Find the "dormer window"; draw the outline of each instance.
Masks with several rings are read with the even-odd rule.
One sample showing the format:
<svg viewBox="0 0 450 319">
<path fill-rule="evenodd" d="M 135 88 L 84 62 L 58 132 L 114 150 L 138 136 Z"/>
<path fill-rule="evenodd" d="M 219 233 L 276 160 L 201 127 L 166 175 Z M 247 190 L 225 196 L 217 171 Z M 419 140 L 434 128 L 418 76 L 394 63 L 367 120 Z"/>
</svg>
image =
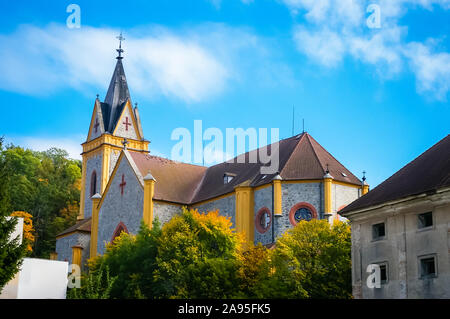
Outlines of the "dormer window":
<svg viewBox="0 0 450 319">
<path fill-rule="evenodd" d="M 223 176 L 223 180 L 224 184 L 228 184 L 236 175 L 231 173 L 225 173 Z"/>
</svg>

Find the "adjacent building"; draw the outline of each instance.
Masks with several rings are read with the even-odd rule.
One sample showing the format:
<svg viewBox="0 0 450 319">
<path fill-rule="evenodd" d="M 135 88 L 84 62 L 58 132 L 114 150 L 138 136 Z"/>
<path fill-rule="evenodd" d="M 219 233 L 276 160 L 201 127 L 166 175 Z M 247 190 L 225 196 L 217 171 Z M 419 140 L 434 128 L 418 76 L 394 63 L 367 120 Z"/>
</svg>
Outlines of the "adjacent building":
<svg viewBox="0 0 450 319">
<path fill-rule="evenodd" d="M 450 298 L 450 134 L 371 191 L 343 209 L 340 213 L 351 221 L 352 233 L 352 268 L 353 294 L 355 298 Z M 367 283 L 368 276 L 367 267 L 374 264 L 379 265 L 380 281 L 380 288 L 371 288 Z"/>
</svg>

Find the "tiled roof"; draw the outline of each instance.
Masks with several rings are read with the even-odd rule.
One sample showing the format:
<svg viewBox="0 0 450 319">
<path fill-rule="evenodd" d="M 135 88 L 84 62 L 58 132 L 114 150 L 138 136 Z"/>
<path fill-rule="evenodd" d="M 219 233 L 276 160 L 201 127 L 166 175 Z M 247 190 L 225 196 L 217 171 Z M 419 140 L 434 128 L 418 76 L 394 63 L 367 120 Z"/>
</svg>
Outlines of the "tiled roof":
<svg viewBox="0 0 450 319">
<path fill-rule="evenodd" d="M 191 201 L 197 186 L 200 182 L 204 172 L 207 168 L 205 167 L 178 162 L 163 158 L 142 153 L 134 152 L 130 152 L 131 156 L 142 176 L 146 176 L 149 170 L 156 180 L 154 199 L 185 204 L 191 203 Z"/>
<path fill-rule="evenodd" d="M 208 168 L 200 166 L 176 162 L 164 158 L 133 152 L 129 152 L 143 177 L 150 171 L 156 180 L 155 193 L 155 199 L 165 200 L 179 203 L 190 204 L 195 203 L 233 192 L 235 187 L 246 181 L 253 187 L 271 183 L 277 172 L 269 174 L 261 173 L 262 161 L 259 160 L 259 153 L 257 149 L 242 155 L 245 159 L 245 163 L 238 163 L 237 158 Z M 309 135 L 309 134 L 304 133 L 261 148 L 261 154 L 271 153 L 272 149 L 279 148 L 279 162 L 278 171 L 284 180 L 322 179 L 328 166 L 329 172 L 336 180 L 353 184 L 361 185 L 361 181 L 349 171 L 321 146 Z M 234 176 L 230 182 L 224 183 L 223 174 L 230 174 Z M 249 163 L 249 159 L 254 155 L 257 160 L 256 163 Z"/>
<path fill-rule="evenodd" d="M 91 232 L 91 218 L 89 217 L 78 222 L 74 225 L 65 230 L 57 235 L 57 237 L 73 232 L 77 231 L 84 232 Z"/>
<path fill-rule="evenodd" d="M 397 172 L 375 188 L 343 209 L 340 214 L 344 214 L 356 210 L 415 195 L 426 193 L 432 193 L 441 188 L 450 186 L 450 135 L 447 136 Z"/>
</svg>

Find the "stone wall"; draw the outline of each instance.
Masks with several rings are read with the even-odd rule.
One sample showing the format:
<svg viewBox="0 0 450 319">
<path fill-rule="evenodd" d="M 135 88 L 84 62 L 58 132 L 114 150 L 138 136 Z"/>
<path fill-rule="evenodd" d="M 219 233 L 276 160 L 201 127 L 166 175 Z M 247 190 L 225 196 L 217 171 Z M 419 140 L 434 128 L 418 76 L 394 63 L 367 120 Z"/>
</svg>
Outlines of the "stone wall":
<svg viewBox="0 0 450 319">
<path fill-rule="evenodd" d="M 259 222 L 256 218 L 259 210 L 264 207 L 268 208 L 271 214 L 271 220 L 270 225 L 267 231 L 261 234 L 256 227 L 254 233 L 254 243 L 256 244 L 260 242 L 264 245 L 269 244 L 273 242 L 273 227 L 274 229 L 273 220 L 273 189 L 272 185 L 267 186 L 269 187 L 262 188 L 254 191 L 254 212 L 255 226 L 258 221 Z"/>
<path fill-rule="evenodd" d="M 134 234 L 138 232 L 143 215 L 143 188 L 137 178 L 126 157 L 124 156 L 121 161 L 112 181 L 108 192 L 104 195 L 105 197 L 99 213 L 99 224 L 97 248 L 98 254 L 103 254 L 105 250 L 105 244 L 111 241 L 117 226 L 122 222 L 126 227 L 129 233 Z M 120 185 L 122 182 L 122 175 L 126 183 L 122 196 Z"/>
<path fill-rule="evenodd" d="M 55 250 L 58 255 L 56 260 L 63 261 L 68 261 L 70 265 L 72 262 L 72 247 L 78 245 L 83 247 L 82 254 L 82 269 L 83 271 L 87 269 L 86 262 L 89 258 L 90 254 L 90 233 L 77 232 L 73 234 L 60 238 L 56 240 L 56 248 Z"/>
<path fill-rule="evenodd" d="M 332 184 L 332 210 L 333 212 L 337 212 L 340 208 L 343 208 L 343 206 L 346 206 L 358 198 L 360 193 L 360 188 L 348 186 L 346 186 L 338 184 Z"/>
<path fill-rule="evenodd" d="M 170 204 L 166 204 L 161 202 L 154 202 L 153 211 L 154 212 L 153 216 L 154 220 L 157 216 L 162 225 L 166 223 L 176 215 L 181 214 L 182 210 L 182 206 Z"/>
<path fill-rule="evenodd" d="M 96 180 L 97 178 L 96 184 L 97 192 L 100 193 L 101 191 L 101 184 L 102 164 L 102 160 L 103 156 L 100 152 L 88 158 L 86 162 L 85 196 L 84 211 L 84 218 L 88 218 L 92 216 L 91 183 L 92 172 L 95 170 L 96 172 Z"/>
<path fill-rule="evenodd" d="M 134 126 L 133 119 L 134 116 L 130 114 L 129 109 L 126 105 L 122 116 L 117 124 L 114 136 L 118 136 L 126 138 L 131 139 L 137 140 L 138 138 L 136 132 L 137 128 Z M 131 125 L 126 125 L 124 124 L 126 120 L 127 116 L 128 118 L 128 123 L 131 123 Z"/>
<path fill-rule="evenodd" d="M 213 211 L 218 209 L 220 215 L 224 216 L 231 217 L 232 227 L 235 228 L 235 194 L 225 197 L 199 205 L 193 205 L 192 208 L 197 208 L 200 212 L 204 212 Z"/>
<path fill-rule="evenodd" d="M 289 219 L 289 214 L 292 207 L 299 202 L 306 202 L 313 206 L 316 210 L 319 218 L 321 218 L 322 206 L 323 202 L 322 195 L 322 183 L 282 183 L 282 216 L 275 216 L 274 223 L 275 239 L 282 235 L 287 230 L 293 227 Z"/>
</svg>

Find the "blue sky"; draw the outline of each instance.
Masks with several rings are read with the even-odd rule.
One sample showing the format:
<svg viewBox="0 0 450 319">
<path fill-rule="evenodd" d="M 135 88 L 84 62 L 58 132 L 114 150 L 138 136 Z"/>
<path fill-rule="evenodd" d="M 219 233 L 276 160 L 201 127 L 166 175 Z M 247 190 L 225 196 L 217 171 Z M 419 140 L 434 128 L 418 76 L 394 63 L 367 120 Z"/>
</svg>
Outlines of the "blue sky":
<svg viewBox="0 0 450 319">
<path fill-rule="evenodd" d="M 179 126 L 192 129 L 194 120 L 203 119 L 203 127 L 232 128 L 280 128 L 280 138 L 290 137 L 292 129 L 292 107 L 295 106 L 295 132 L 300 132 L 303 117 L 308 132 L 359 178 L 366 169 L 369 184 L 375 186 L 448 134 L 450 130 L 450 39 L 450 0 L 383 0 L 377 1 L 353 0 L 274 0 L 120 1 L 18 1 L 0 2 L 0 69 L 2 73 L 0 93 L 3 123 L 0 132 L 8 141 L 35 149 L 45 149 L 51 146 L 65 147 L 75 158 L 81 151 L 79 144 L 85 140 L 96 93 L 104 98 L 115 63 L 118 32 L 124 31 L 124 65 L 133 101 L 138 102 L 145 137 L 151 141 L 150 148 L 153 153 L 169 157 L 175 142 L 170 139 L 172 131 Z M 81 29 L 68 29 L 66 8 L 72 2 L 81 7 Z M 369 4 L 379 4 L 381 28 L 369 28 L 365 20 L 372 14 L 366 11 Z"/>
</svg>

